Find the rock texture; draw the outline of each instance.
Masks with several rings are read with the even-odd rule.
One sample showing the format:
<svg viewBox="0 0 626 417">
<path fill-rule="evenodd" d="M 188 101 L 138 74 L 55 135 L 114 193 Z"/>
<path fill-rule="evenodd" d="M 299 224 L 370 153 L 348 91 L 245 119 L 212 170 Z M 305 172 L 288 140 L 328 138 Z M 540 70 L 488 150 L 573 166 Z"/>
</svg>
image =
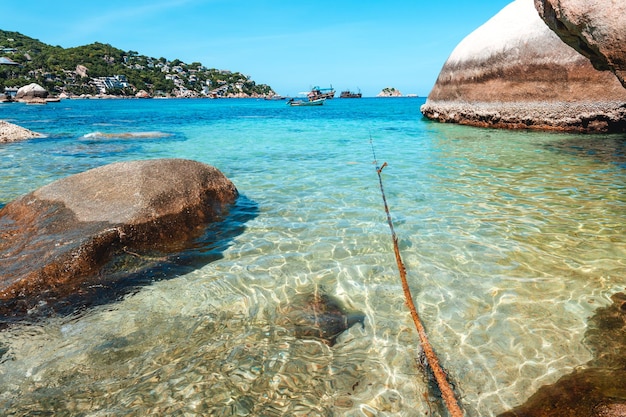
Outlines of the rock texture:
<svg viewBox="0 0 626 417">
<path fill-rule="evenodd" d="M 434 120 L 486 127 L 519 128 L 593 132 L 626 131 L 626 91 L 611 73 L 595 70 L 588 60 L 563 42 L 540 18 L 532 0 L 516 0 L 463 40 L 454 50 L 443 67 L 435 85 L 422 109 L 423 115 Z"/>
<path fill-rule="evenodd" d="M 43 135 L 29 130 L 14 124 L 4 121 L 0 121 L 0 143 L 14 142 L 33 138 L 42 137 Z"/>
<path fill-rule="evenodd" d="M 599 70 L 608 70 L 613 71 L 625 88 L 626 86 L 626 3 L 622 1 L 602 0 L 535 0 L 535 6 L 546 23 L 562 40 L 590 60 L 594 67 Z"/>
<path fill-rule="evenodd" d="M 35 83 L 30 84 L 19 88 L 16 94 L 16 100 L 29 101 L 35 99 L 44 99 L 48 97 L 48 92 L 41 86 Z"/>
<path fill-rule="evenodd" d="M 117 163 L 94 169 L 53 182 L 10 203 L 0 210 L 0 315 L 7 316 L 22 314 L 47 301 L 72 297 L 86 288 L 101 285 L 111 279 L 111 274 L 102 273 L 123 254 L 140 256 L 143 251 L 155 251 L 163 253 L 179 250 L 200 235 L 207 223 L 219 220 L 229 205 L 234 202 L 238 194 L 234 185 L 217 169 L 198 162 L 179 159 L 163 159 Z"/>
<path fill-rule="evenodd" d="M 89 76 L 88 72 L 88 68 L 83 65 L 79 65 L 81 64 L 77 65 L 75 71 L 78 76 L 83 77 L 87 77 Z"/>
</svg>

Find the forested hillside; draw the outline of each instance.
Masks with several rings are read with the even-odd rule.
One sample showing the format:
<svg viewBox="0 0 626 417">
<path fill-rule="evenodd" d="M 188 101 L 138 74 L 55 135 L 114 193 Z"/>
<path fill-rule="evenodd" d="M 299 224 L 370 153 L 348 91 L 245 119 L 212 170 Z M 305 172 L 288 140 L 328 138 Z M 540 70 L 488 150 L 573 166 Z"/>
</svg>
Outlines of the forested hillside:
<svg viewBox="0 0 626 417">
<path fill-rule="evenodd" d="M 193 97 L 200 96 L 226 97 L 233 96 L 265 96 L 273 93 L 269 86 L 262 84 L 258 85 L 249 77 L 238 72 L 208 68 L 199 62 L 185 63 L 177 59 L 155 58 L 142 55 L 135 51 L 123 51 L 108 44 L 98 43 L 72 48 L 63 48 L 59 46 L 52 46 L 19 33 L 0 30 L 0 57 L 9 58 L 0 67 L 0 92 L 6 87 L 19 87 L 34 82 L 44 87 L 52 94 L 98 94 L 133 95 L 142 89 L 152 95 Z"/>
</svg>

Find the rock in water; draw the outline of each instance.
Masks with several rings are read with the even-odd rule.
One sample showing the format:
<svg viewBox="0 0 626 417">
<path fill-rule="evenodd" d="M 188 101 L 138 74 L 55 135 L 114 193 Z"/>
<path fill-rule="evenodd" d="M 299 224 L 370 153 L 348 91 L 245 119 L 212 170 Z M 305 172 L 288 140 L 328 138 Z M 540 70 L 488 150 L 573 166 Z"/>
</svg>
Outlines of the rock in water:
<svg viewBox="0 0 626 417">
<path fill-rule="evenodd" d="M 32 83 L 25 86 L 19 88 L 16 94 L 16 100 L 23 100 L 28 101 L 37 98 L 43 99 L 47 98 L 49 93 L 40 85 L 35 83 Z"/>
<path fill-rule="evenodd" d="M 626 86 L 626 48 L 624 37 L 626 33 L 626 3 L 622 1 L 604 0 L 535 0 L 535 5 L 541 16 L 548 26 L 567 44 L 589 59 L 595 68 L 601 70 L 608 70 L 613 71 L 625 88 Z"/>
<path fill-rule="evenodd" d="M 29 139 L 42 137 L 43 135 L 29 130 L 14 124 L 4 121 L 0 121 L 0 143 L 14 142 Z"/>
<path fill-rule="evenodd" d="M 585 334 L 585 341 L 593 353 L 595 358 L 587 364 L 587 368 L 578 370 L 562 377 L 553 384 L 543 386 L 524 403 L 498 416 L 501 417 L 626 417 L 626 296 L 623 292 L 612 295 L 613 304 L 598 309 L 590 320 L 589 327 Z"/>
<path fill-rule="evenodd" d="M 612 73 L 596 70 L 586 58 L 564 43 L 545 23 L 539 16 L 532 0 L 516 0 L 479 28 L 466 37 L 454 50 L 444 65 L 426 103 L 421 108 L 423 114 L 433 120 L 485 127 L 517 128 L 593 132 L 626 131 L 626 91 Z"/>
<path fill-rule="evenodd" d="M 98 286 L 111 277 L 99 276 L 101 269 L 122 254 L 153 250 L 163 253 L 179 250 L 201 234 L 208 223 L 220 220 L 230 204 L 236 200 L 238 193 L 231 181 L 215 168 L 199 162 L 179 159 L 161 159 L 110 164 L 53 182 L 10 203 L 0 210 L 0 316 L 20 315 L 42 303 L 74 296 L 88 286 Z"/>
<path fill-rule="evenodd" d="M 361 312 L 349 310 L 336 298 L 326 294 L 313 293 L 315 294 L 301 294 L 297 296 L 282 308 L 284 324 L 294 327 L 296 337 L 302 339 L 313 339 L 322 341 L 330 346 L 334 345 L 338 336 L 357 322 L 364 326 L 365 315 Z"/>
</svg>

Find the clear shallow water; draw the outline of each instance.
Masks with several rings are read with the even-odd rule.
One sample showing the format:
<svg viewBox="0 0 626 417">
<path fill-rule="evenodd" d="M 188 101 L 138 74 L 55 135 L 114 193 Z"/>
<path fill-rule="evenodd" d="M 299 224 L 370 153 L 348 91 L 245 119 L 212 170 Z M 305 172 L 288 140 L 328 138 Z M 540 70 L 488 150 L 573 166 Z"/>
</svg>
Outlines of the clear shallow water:
<svg viewBox="0 0 626 417">
<path fill-rule="evenodd" d="M 227 100 L 66 101 L 45 106 L 1 105 L 0 118 L 48 134 L 48 138 L 0 146 L 0 205 L 61 177 L 114 161 L 166 157 L 192 158 L 216 166 L 230 178 L 255 211 L 236 235 L 223 238 L 218 254 L 114 302 L 68 317 L 55 317 L 36 324 L 13 327 L 0 333 L 0 414 L 106 415 L 405 416 L 439 415 L 428 399 L 427 384 L 416 362 L 420 346 L 404 303 L 374 166 L 370 136 L 379 162 L 389 162 L 383 173 L 385 189 L 415 300 L 433 345 L 456 384 L 467 416 L 492 416 L 525 401 L 536 389 L 585 364 L 593 355 L 583 341 L 588 319 L 626 284 L 626 139 L 622 136 L 583 136 L 485 130 L 426 122 L 419 113 L 420 99 L 334 100 L 319 108 L 289 108 L 282 102 Z M 317 341 L 297 339 L 283 317 L 288 301 L 317 289 L 333 295 L 366 314 L 365 327 L 353 326 L 331 348 Z"/>
</svg>

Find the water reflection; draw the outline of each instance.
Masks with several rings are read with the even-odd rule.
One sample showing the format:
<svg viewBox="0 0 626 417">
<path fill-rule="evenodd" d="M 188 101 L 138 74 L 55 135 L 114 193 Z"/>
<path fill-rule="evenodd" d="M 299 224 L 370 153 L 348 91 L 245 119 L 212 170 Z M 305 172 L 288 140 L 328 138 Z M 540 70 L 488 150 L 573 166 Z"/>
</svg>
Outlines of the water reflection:
<svg viewBox="0 0 626 417">
<path fill-rule="evenodd" d="M 590 326 L 585 335 L 585 341 L 593 351 L 594 357 L 587 365 L 561 378 L 554 384 L 543 386 L 524 403 L 507 413 L 503 413 L 500 417 L 560 417 L 564 416 L 583 417 L 622 416 L 626 410 L 626 294 L 617 293 L 612 296 L 613 304 L 598 309 L 590 321 Z"/>
<path fill-rule="evenodd" d="M 622 135 L 609 135 L 577 136 L 568 137 L 549 143 L 545 145 L 546 149 L 566 155 L 573 155 L 579 157 L 591 159 L 598 162 L 614 164 L 622 168 L 626 168 L 626 138 Z"/>
<path fill-rule="evenodd" d="M 410 101 L 360 101 L 355 104 L 336 102 L 315 120 L 300 120 L 284 106 L 274 109 L 263 103 L 246 102 L 245 106 L 276 117 L 230 119 L 229 102 L 165 102 L 177 110 L 176 122 L 185 127 L 185 146 L 166 138 L 147 142 L 130 157 L 183 155 L 218 166 L 256 204 L 253 216 L 242 222 L 243 232 L 222 240 L 222 229 L 206 232 L 223 245 L 194 247 L 162 263 L 165 270 L 173 263 L 172 279 L 160 279 L 111 303 L 94 306 L 77 316 L 54 317 L 0 333 L 0 414 L 131 415 L 238 415 L 409 416 L 442 415 L 429 396 L 428 384 L 419 367 L 419 340 L 406 313 L 367 138 L 373 137 L 378 161 L 390 163 L 385 170 L 385 188 L 414 298 L 433 346 L 453 378 L 467 417 L 491 417 L 524 403 L 534 393 L 593 360 L 589 317 L 612 303 L 608 296 L 623 290 L 626 267 L 626 172 L 613 162 L 622 160 L 620 139 L 607 147 L 605 161 L 569 145 L 593 146 L 594 137 L 487 130 L 420 122 L 417 109 L 402 110 Z M 332 347 L 316 339 L 300 339 L 284 319 L 283 307 L 318 288 L 364 314 L 365 327 L 353 326 L 341 333 Z M 84 155 L 56 161 L 33 160 L 36 148 L 10 148 L 16 159 L 3 170 L 13 194 L 24 176 L 34 183 L 60 175 L 63 168 L 91 162 Z M 341 108 L 373 119 L 344 120 Z M 171 131 L 169 127 L 142 126 L 141 131 Z M 210 127 L 200 118 L 215 118 Z"/>
</svg>

